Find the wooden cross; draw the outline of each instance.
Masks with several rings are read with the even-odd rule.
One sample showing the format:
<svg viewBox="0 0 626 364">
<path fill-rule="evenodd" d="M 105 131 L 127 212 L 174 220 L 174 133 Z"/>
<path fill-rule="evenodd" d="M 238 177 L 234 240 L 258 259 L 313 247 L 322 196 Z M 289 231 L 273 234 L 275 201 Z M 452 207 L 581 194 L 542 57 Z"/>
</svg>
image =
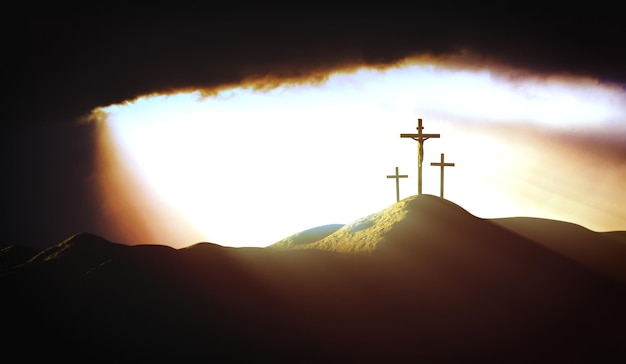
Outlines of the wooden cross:
<svg viewBox="0 0 626 364">
<path fill-rule="evenodd" d="M 402 178 L 408 178 L 408 175 L 399 175 L 399 168 L 397 167 L 395 167 L 395 175 L 387 175 L 387 178 L 395 178 L 396 180 L 396 197 L 398 203 L 399 201 L 399 179 Z"/>
<path fill-rule="evenodd" d="M 423 128 L 422 123 L 422 118 L 418 119 L 417 134 L 400 134 L 400 138 L 410 138 L 418 142 L 418 195 L 422 194 L 422 164 L 424 152 L 423 151 L 423 145 L 424 141 L 430 138 L 440 138 L 440 134 L 423 134 L 422 131 Z"/>
<path fill-rule="evenodd" d="M 430 165 L 433 166 L 440 166 L 440 197 L 443 198 L 444 196 L 444 168 L 447 166 L 455 166 L 455 164 L 453 163 L 445 163 L 444 160 L 444 153 L 441 153 L 440 158 L 440 162 L 431 162 Z"/>
</svg>

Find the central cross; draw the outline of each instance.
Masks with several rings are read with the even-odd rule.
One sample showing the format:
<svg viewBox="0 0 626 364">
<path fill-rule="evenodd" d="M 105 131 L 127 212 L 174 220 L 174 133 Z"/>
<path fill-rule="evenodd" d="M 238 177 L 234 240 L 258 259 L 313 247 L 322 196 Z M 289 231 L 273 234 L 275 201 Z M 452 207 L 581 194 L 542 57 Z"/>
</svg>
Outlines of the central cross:
<svg viewBox="0 0 626 364">
<path fill-rule="evenodd" d="M 424 141 L 430 138 L 440 138 L 440 134 L 423 134 L 422 131 L 423 128 L 422 123 L 422 118 L 418 119 L 417 134 L 400 134 L 400 138 L 410 138 L 418 142 L 418 182 L 418 195 L 421 195 L 422 191 L 422 165 L 424 153 L 423 149 L 423 145 Z"/>
</svg>

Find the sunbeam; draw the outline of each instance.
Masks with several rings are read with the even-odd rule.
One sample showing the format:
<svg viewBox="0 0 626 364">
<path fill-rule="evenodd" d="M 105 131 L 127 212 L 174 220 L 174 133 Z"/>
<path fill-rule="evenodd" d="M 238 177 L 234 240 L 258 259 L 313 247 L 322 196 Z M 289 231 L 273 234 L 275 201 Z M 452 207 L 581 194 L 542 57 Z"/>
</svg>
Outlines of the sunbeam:
<svg viewBox="0 0 626 364">
<path fill-rule="evenodd" d="M 266 246 L 299 231 L 321 225 L 350 222 L 395 203 L 395 183 L 385 177 L 397 168 L 409 177 L 399 182 L 400 199 L 417 193 L 417 147 L 414 141 L 399 138 L 401 133 L 415 133 L 417 118 L 423 119 L 424 132 L 441 134 L 441 138 L 428 140 L 424 144 L 423 193 L 439 195 L 439 167 L 431 167 L 429 162 L 438 162 L 441 153 L 456 166 L 445 169 L 445 197 L 481 217 L 531 216 L 566 220 L 599 231 L 623 229 L 626 224 L 625 166 L 622 155 L 601 143 L 626 144 L 626 130 L 617 125 L 626 118 L 626 95 L 618 89 L 585 79 L 563 81 L 535 78 L 508 80 L 485 71 L 462 71 L 408 64 L 383 70 L 360 69 L 352 73 L 337 73 L 321 84 L 285 85 L 259 92 L 245 87 L 227 89 L 205 98 L 200 91 L 148 97 L 102 108 L 108 117 L 106 124 L 130 179 L 136 179 L 144 191 L 154 191 L 155 210 L 169 209 L 187 223 L 169 230 L 167 245 L 180 230 L 181 242 L 190 237 L 189 230 L 197 230 L 195 241 L 209 241 L 227 246 Z M 139 198 L 139 191 L 127 198 Z M 577 138 L 586 143 L 570 143 Z M 159 227 L 161 220 L 151 222 Z"/>
</svg>

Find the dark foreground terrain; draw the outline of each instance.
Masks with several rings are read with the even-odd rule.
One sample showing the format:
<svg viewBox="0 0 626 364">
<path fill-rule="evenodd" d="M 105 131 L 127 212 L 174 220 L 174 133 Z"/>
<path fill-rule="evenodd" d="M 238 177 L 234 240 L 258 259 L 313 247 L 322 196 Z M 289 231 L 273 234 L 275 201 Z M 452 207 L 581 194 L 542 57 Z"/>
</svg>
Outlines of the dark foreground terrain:
<svg viewBox="0 0 626 364">
<path fill-rule="evenodd" d="M 411 197 L 350 225 L 312 229 L 266 248 L 230 248 L 203 242 L 181 249 L 152 245 L 126 246 L 83 232 L 40 252 L 20 245 L 5 247 L 0 254 L 0 282 L 2 322 L 2 350 L 6 357 L 29 359 L 76 359 L 85 361 L 202 362 L 303 362 L 536 363 L 620 363 L 626 361 L 626 245 L 623 232 L 597 233 L 572 224 L 555 221 L 521 218 L 488 220 L 475 217 L 453 203 L 429 195 Z"/>
</svg>

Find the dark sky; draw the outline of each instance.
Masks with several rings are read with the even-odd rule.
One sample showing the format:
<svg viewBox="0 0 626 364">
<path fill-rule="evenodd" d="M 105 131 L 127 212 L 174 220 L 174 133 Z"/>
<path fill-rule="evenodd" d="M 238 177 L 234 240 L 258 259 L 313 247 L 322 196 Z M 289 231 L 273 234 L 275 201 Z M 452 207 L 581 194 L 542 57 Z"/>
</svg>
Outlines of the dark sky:
<svg viewBox="0 0 626 364">
<path fill-rule="evenodd" d="M 623 43 L 623 20 L 618 9 L 589 7 L 553 9 L 508 3 L 499 8 L 461 8 L 451 5 L 434 10 L 419 7 L 398 9 L 312 9 L 294 10 L 241 7 L 237 9 L 180 9 L 167 5 L 141 9 L 109 2 L 78 10 L 52 8 L 37 12 L 2 13 L 4 87 L 5 93 L 1 157 L 3 173 L 0 195 L 3 224 L 0 245 L 19 243 L 41 246 L 53 244 L 76 232 L 85 231 L 104 234 L 108 217 L 101 214 L 97 195 L 93 194 L 94 164 L 93 125 L 74 123 L 95 107 L 117 103 L 150 93 L 189 88 L 228 86 L 253 78 L 300 80 L 335 69 L 347 69 L 360 65 L 385 66 L 410 55 L 429 54 L 440 56 L 471 52 L 479 65 L 505 65 L 538 73 L 584 75 L 626 86 L 626 53 Z"/>
</svg>

